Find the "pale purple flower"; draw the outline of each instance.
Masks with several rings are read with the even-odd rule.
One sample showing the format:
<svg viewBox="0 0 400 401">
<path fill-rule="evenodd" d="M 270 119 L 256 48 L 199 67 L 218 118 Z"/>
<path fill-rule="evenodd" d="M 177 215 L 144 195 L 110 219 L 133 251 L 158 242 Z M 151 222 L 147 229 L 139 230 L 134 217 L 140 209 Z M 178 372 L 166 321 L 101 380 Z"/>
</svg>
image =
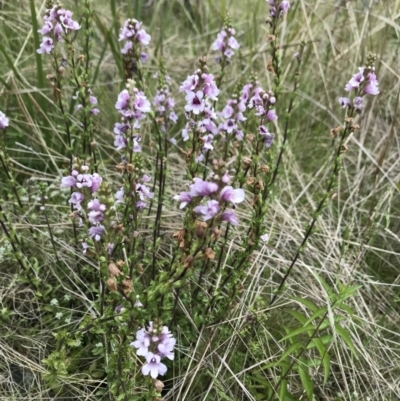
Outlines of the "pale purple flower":
<svg viewBox="0 0 400 401">
<path fill-rule="evenodd" d="M 364 79 L 364 71 L 365 67 L 360 67 L 359 70 L 359 72 L 354 75 L 346 85 L 345 87 L 345 91 L 350 91 L 359 87 L 362 81 L 363 83 Z"/>
<path fill-rule="evenodd" d="M 89 236 L 97 242 L 101 240 L 101 236 L 103 235 L 105 231 L 105 227 L 101 225 L 97 226 L 94 226 L 89 228 Z"/>
<path fill-rule="evenodd" d="M 209 200 L 206 205 L 201 205 L 197 206 L 193 209 L 195 213 L 196 213 L 203 216 L 204 220 L 206 221 L 212 218 L 217 214 L 218 214 L 220 207 L 218 201 L 214 200 Z"/>
<path fill-rule="evenodd" d="M 339 103 L 342 107 L 343 108 L 349 107 L 351 104 L 350 99 L 346 97 L 340 97 L 338 100 Z"/>
<path fill-rule="evenodd" d="M 197 115 L 198 114 L 204 110 L 205 106 L 205 105 L 202 101 L 204 94 L 202 91 L 197 91 L 196 93 L 189 91 L 186 92 L 186 96 L 185 98 L 188 103 L 185 107 L 186 112 L 192 112 Z"/>
<path fill-rule="evenodd" d="M 203 90 L 204 94 L 212 100 L 217 100 L 217 97 L 220 91 L 219 90 L 216 85 L 214 80 L 214 76 L 211 74 L 207 74 L 203 73 L 202 76 L 201 76 L 204 82 L 204 86 Z"/>
<path fill-rule="evenodd" d="M 222 213 L 221 218 L 222 221 L 226 221 L 235 226 L 239 224 L 239 222 L 235 214 L 234 210 L 230 209 L 228 209 Z"/>
<path fill-rule="evenodd" d="M 146 356 L 146 364 L 142 367 L 141 371 L 144 376 L 150 375 L 153 379 L 156 379 L 158 375 L 163 375 L 167 372 L 167 368 L 166 365 L 160 362 L 161 358 L 160 356 L 151 352 L 148 352 Z"/>
<path fill-rule="evenodd" d="M 150 345 L 150 337 L 148 333 L 146 332 L 145 328 L 141 328 L 143 329 L 138 330 L 136 334 L 136 341 L 130 343 L 130 345 L 136 348 L 137 350 L 137 355 L 142 356 L 146 356 L 148 353 L 148 349 Z"/>
<path fill-rule="evenodd" d="M 260 236 L 261 241 L 264 242 L 268 242 L 269 238 L 269 235 L 268 234 L 264 234 Z"/>
<path fill-rule="evenodd" d="M 228 46 L 232 49 L 239 49 L 240 45 L 239 44 L 235 38 L 234 36 L 230 36 L 227 42 Z"/>
<path fill-rule="evenodd" d="M 121 50 L 121 53 L 125 55 L 126 54 L 133 49 L 133 43 L 131 41 L 127 41 L 124 46 Z"/>
<path fill-rule="evenodd" d="M 364 91 L 364 93 L 372 95 L 377 95 L 380 93 L 378 88 L 379 84 L 374 73 L 370 72 L 367 77 L 369 82 L 365 88 Z"/>
<path fill-rule="evenodd" d="M 95 173 L 94 173 L 91 178 L 92 181 L 91 190 L 92 193 L 96 191 L 97 191 L 100 186 L 102 182 L 102 178 L 99 174 Z"/>
<path fill-rule="evenodd" d="M 179 208 L 182 209 L 190 202 L 191 202 L 192 198 L 190 194 L 187 192 L 182 192 L 178 195 L 174 195 L 173 199 L 181 202 Z"/>
<path fill-rule="evenodd" d="M 0 130 L 4 130 L 9 124 L 9 120 L 4 113 L 0 111 Z"/>
<path fill-rule="evenodd" d="M 140 29 L 137 33 L 135 37 L 136 40 L 140 43 L 145 46 L 148 46 L 151 40 L 151 36 L 150 35 L 146 33 L 144 29 Z"/>
<path fill-rule="evenodd" d="M 227 36 L 227 33 L 224 29 L 217 34 L 217 39 L 213 42 L 212 47 L 213 50 L 225 51 L 224 50 L 226 46 L 225 43 L 225 40 Z"/>
<path fill-rule="evenodd" d="M 199 76 L 196 74 L 192 75 L 187 77 L 187 78 L 182 84 L 179 89 L 180 92 L 194 91 L 196 88 L 198 84 L 199 80 Z"/>
<path fill-rule="evenodd" d="M 157 349 L 160 356 L 162 358 L 166 357 L 171 360 L 174 360 L 174 347 L 176 343 L 176 339 L 174 338 L 166 337 L 163 339 L 161 339 L 161 341 L 158 345 Z"/>
<path fill-rule="evenodd" d="M 144 113 L 147 113 L 151 111 L 151 107 L 150 103 L 147 99 L 143 92 L 135 90 L 135 98 L 133 102 L 133 106 L 135 109 Z"/>
<path fill-rule="evenodd" d="M 183 141 L 185 141 L 189 140 L 189 132 L 187 128 L 183 128 L 185 129 L 182 129 L 182 137 Z"/>
<path fill-rule="evenodd" d="M 68 202 L 74 205 L 74 209 L 81 210 L 81 206 L 80 204 L 84 199 L 84 195 L 78 192 L 73 192 L 71 195 L 71 197 Z"/>
<path fill-rule="evenodd" d="M 259 128 L 260 135 L 264 138 L 263 139 L 264 143 L 267 148 L 271 147 L 272 144 L 275 136 L 274 134 L 269 132 L 266 126 L 261 125 Z"/>
<path fill-rule="evenodd" d="M 287 13 L 290 8 L 290 2 L 285 0 L 283 0 L 279 6 L 278 10 L 279 9 L 281 11 L 281 15 L 283 15 L 287 14 Z"/>
<path fill-rule="evenodd" d="M 98 108 L 94 108 L 90 110 L 90 114 L 91 113 L 94 115 L 98 115 L 100 111 Z"/>
<path fill-rule="evenodd" d="M 129 93 L 127 89 L 125 89 L 118 95 L 118 99 L 115 105 L 115 108 L 118 110 L 123 110 L 127 109 L 129 105 L 130 97 Z"/>
<path fill-rule="evenodd" d="M 53 29 L 53 25 L 51 21 L 45 21 L 44 25 L 43 25 L 42 29 L 38 30 L 38 32 L 45 36 L 49 34 Z"/>
<path fill-rule="evenodd" d="M 210 196 L 210 195 L 218 190 L 218 185 L 215 183 L 211 183 L 201 180 L 203 179 L 198 178 L 194 178 L 194 184 L 190 185 L 190 191 L 189 193 L 191 197 L 203 196 Z"/>
<path fill-rule="evenodd" d="M 169 119 L 170 120 L 175 123 L 177 122 L 178 118 L 177 114 L 173 111 L 171 112 L 170 113 L 168 117 Z"/>
<path fill-rule="evenodd" d="M 355 99 L 354 97 L 353 103 L 354 107 L 358 113 L 361 113 L 364 107 L 363 102 L 363 101 L 362 97 L 356 97 Z"/>
<path fill-rule="evenodd" d="M 42 42 L 39 49 L 37 49 L 37 53 L 41 54 L 44 53 L 50 54 L 54 47 L 53 43 L 53 39 L 49 37 L 45 36 L 44 36 L 42 40 Z"/>
<path fill-rule="evenodd" d="M 114 144 L 115 148 L 116 146 L 116 150 L 120 150 L 126 147 L 126 139 L 122 136 L 124 135 L 116 135 L 115 137 Z"/>
<path fill-rule="evenodd" d="M 229 184 L 231 182 L 232 178 L 228 173 L 229 172 L 225 172 L 225 174 L 221 177 L 221 181 L 226 184 Z"/>
<path fill-rule="evenodd" d="M 219 197 L 222 201 L 227 202 L 231 202 L 234 204 L 240 203 L 244 201 L 245 197 L 245 193 L 243 189 L 239 188 L 234 190 L 232 186 L 225 186 L 221 191 L 219 195 Z"/>
<path fill-rule="evenodd" d="M 146 52 L 141 52 L 140 57 L 140 59 L 143 64 L 147 62 L 149 60 L 149 56 L 148 55 Z"/>
<path fill-rule="evenodd" d="M 117 191 L 115 195 L 116 201 L 116 203 L 124 203 L 124 188 L 121 188 L 121 189 Z"/>
<path fill-rule="evenodd" d="M 271 110 L 268 110 L 266 117 L 269 121 L 273 121 L 277 120 L 278 117 L 277 116 L 275 110 L 269 109 Z"/>
<path fill-rule="evenodd" d="M 77 180 L 76 178 L 72 176 L 67 176 L 69 177 L 64 177 L 62 178 L 60 188 L 76 187 L 77 185 Z"/>
</svg>

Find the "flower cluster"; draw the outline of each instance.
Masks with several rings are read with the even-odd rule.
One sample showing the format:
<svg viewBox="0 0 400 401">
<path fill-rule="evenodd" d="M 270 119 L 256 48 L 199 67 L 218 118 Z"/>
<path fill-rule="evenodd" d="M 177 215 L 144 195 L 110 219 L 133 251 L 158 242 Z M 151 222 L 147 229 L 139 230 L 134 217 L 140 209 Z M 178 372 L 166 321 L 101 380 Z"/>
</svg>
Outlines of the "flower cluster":
<svg viewBox="0 0 400 401">
<path fill-rule="evenodd" d="M 186 93 L 186 102 L 185 109 L 187 113 L 186 116 L 188 121 L 182 132 L 183 141 L 187 141 L 190 137 L 190 133 L 195 131 L 201 135 L 200 139 L 204 143 L 196 159 L 197 163 L 204 158 L 203 152 L 207 150 L 213 150 L 212 142 L 215 134 L 218 132 L 215 121 L 217 116 L 210 101 L 216 101 L 220 91 L 217 87 L 213 75 L 199 69 L 192 75 L 187 77 L 180 87 L 180 91 Z"/>
<path fill-rule="evenodd" d="M 4 113 L 0 111 L 0 130 L 4 130 L 9 124 L 9 120 Z"/>
<path fill-rule="evenodd" d="M 235 37 L 235 29 L 231 27 L 222 29 L 218 34 L 217 38 L 212 45 L 212 49 L 215 51 L 220 51 L 222 54 L 222 58 L 230 59 L 234 54 L 234 50 L 238 50 L 240 46 Z M 217 57 L 216 60 L 217 62 L 221 61 L 221 57 Z"/>
<path fill-rule="evenodd" d="M 141 148 L 139 144 L 140 140 L 140 136 L 134 133 L 134 129 L 140 128 L 140 121 L 144 119 L 147 116 L 144 114 L 151 112 L 151 106 L 144 93 L 138 90 L 135 86 L 134 81 L 128 79 L 127 87 L 119 94 L 115 107 L 121 115 L 121 122 L 117 122 L 114 127 L 115 139 L 114 144 L 119 151 L 127 146 L 135 152 L 140 152 Z"/>
<path fill-rule="evenodd" d="M 136 206 L 137 209 L 142 209 L 146 206 L 145 199 L 151 199 L 154 197 L 154 193 L 150 191 L 149 187 L 144 184 L 148 182 L 152 179 L 148 175 L 144 174 L 139 180 L 135 187 L 135 192 L 137 197 Z M 116 192 L 115 197 L 116 201 L 115 202 L 116 204 L 120 204 L 124 203 L 124 199 L 125 193 L 124 188 L 122 188 Z"/>
<path fill-rule="evenodd" d="M 140 22 L 135 19 L 128 19 L 124 24 L 124 25 L 121 29 L 119 39 L 121 41 L 125 40 L 126 42 L 124 46 L 121 51 L 122 54 L 127 55 L 139 55 L 141 61 L 145 63 L 148 59 L 148 55 L 144 52 L 140 52 L 140 45 L 148 46 L 152 37 L 141 27 L 143 22 Z"/>
<path fill-rule="evenodd" d="M 200 199 L 201 204 L 197 205 L 193 209 L 194 212 L 205 221 L 209 220 L 216 217 L 219 217 L 221 221 L 226 221 L 233 225 L 238 225 L 239 223 L 237 218 L 233 209 L 225 209 L 226 203 L 232 203 L 234 207 L 239 203 L 244 202 L 245 194 L 242 188 L 235 189 L 229 185 L 231 178 L 226 172 L 221 178 L 219 183 L 205 181 L 199 178 L 194 178 L 194 182 L 190 187 L 189 192 L 182 192 L 178 195 L 174 196 L 174 199 L 181 202 L 180 209 L 182 209 L 195 198 Z M 212 175 L 211 178 L 217 180 L 218 176 Z M 208 200 L 203 199 L 208 197 Z M 222 213 L 220 214 L 222 208 Z"/>
<path fill-rule="evenodd" d="M 155 380 L 159 375 L 163 375 L 166 373 L 167 369 L 166 365 L 161 362 L 161 359 L 166 358 L 173 360 L 174 358 L 174 349 L 176 341 L 172 334 L 166 326 L 158 326 L 151 321 L 147 329 L 143 328 L 137 331 L 136 336 L 136 341 L 133 341 L 130 345 L 137 349 L 137 355 L 145 357 L 146 361 L 141 370 L 143 375 L 150 375 Z"/>
<path fill-rule="evenodd" d="M 274 109 L 272 108 L 276 102 L 276 98 L 270 90 L 268 93 L 263 91 L 260 87 L 255 84 L 248 84 L 244 86 L 242 93 L 242 101 L 248 102 L 248 108 L 252 109 L 253 107 L 256 111 L 256 116 L 260 117 L 261 123 L 259 127 L 259 132 L 266 147 L 268 148 L 272 145 L 274 138 L 274 134 L 270 133 L 267 128 L 264 124 L 269 122 L 274 121 L 278 118 Z"/>
<path fill-rule="evenodd" d="M 99 114 L 100 110 L 96 107 L 91 107 L 98 104 L 98 100 L 97 99 L 93 94 L 91 89 L 87 87 L 87 92 L 85 97 L 88 98 L 88 102 L 90 106 L 89 108 L 90 108 L 89 112 L 94 115 L 95 115 Z M 83 109 L 83 105 L 80 103 L 75 107 L 78 111 Z M 75 100 L 79 98 L 79 91 L 77 91 L 75 95 L 71 97 Z"/>
<path fill-rule="evenodd" d="M 61 188 L 72 188 L 77 190 L 71 193 L 71 196 L 68 202 L 79 212 L 83 209 L 81 204 L 85 199 L 84 191 L 87 187 L 86 196 L 92 196 L 91 200 L 88 202 L 87 207 L 89 211 L 87 214 L 88 221 L 93 225 L 89 229 L 89 236 L 96 241 L 100 241 L 101 237 L 105 231 L 105 227 L 100 224 L 104 219 L 104 214 L 106 210 L 106 205 L 100 203 L 100 201 L 95 197 L 93 197 L 100 187 L 103 180 L 101 176 L 96 173 L 92 174 L 88 174 L 89 167 L 84 165 L 80 168 L 81 172 L 77 170 L 73 170 L 70 176 L 63 177 L 61 183 Z"/>
<path fill-rule="evenodd" d="M 160 76 L 162 75 L 160 73 L 159 82 L 159 86 L 157 90 L 156 94 L 153 100 L 153 104 L 155 109 L 157 120 L 161 122 L 161 131 L 166 132 L 170 125 L 177 123 L 178 117 L 174 111 L 175 101 L 173 97 L 171 96 L 169 87 L 170 83 L 170 77 L 167 75 Z"/>
<path fill-rule="evenodd" d="M 242 130 L 240 128 L 240 124 L 247 119 L 246 118 L 243 113 L 244 113 L 247 107 L 245 101 L 234 96 L 228 100 L 226 105 L 222 111 L 219 115 L 222 119 L 222 121 L 219 125 L 218 130 L 219 133 L 224 133 L 232 135 L 235 135 L 238 140 L 242 140 L 244 135 Z"/>
<path fill-rule="evenodd" d="M 361 113 L 364 107 L 363 102 L 363 95 L 372 95 L 374 96 L 379 94 L 379 83 L 376 76 L 374 72 L 374 68 L 359 67 L 359 70 L 350 80 L 345 86 L 345 91 L 350 92 L 355 91 L 356 95 L 352 101 L 347 97 L 340 97 L 338 100 L 342 108 L 349 108 L 354 109 L 357 113 Z"/>
<path fill-rule="evenodd" d="M 57 41 L 58 42 L 62 40 L 62 33 L 67 33 L 71 31 L 75 31 L 80 29 L 80 24 L 72 19 L 72 12 L 68 10 L 62 8 L 58 5 L 55 6 L 47 10 L 44 19 L 44 24 L 42 28 L 38 32 L 43 35 L 42 40 L 40 47 L 37 51 L 40 54 L 45 53 L 50 54 L 54 47 L 54 42 Z"/>
<path fill-rule="evenodd" d="M 279 0 L 278 1 L 274 0 L 267 0 L 270 6 L 270 13 L 271 17 L 282 17 L 282 16 L 287 14 L 290 8 L 290 2 L 286 0 L 284 0 L 279 3 Z"/>
</svg>

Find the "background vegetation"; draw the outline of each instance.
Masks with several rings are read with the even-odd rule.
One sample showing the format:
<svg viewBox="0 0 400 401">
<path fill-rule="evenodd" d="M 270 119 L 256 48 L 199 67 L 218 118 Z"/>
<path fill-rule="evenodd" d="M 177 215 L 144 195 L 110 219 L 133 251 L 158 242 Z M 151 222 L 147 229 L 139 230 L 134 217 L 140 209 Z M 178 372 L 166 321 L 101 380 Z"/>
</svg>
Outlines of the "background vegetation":
<svg viewBox="0 0 400 401">
<path fill-rule="evenodd" d="M 264 224 L 271 240 L 252 256 L 242 287 L 223 320 L 196 333 L 197 340 L 184 342 L 188 327 L 174 326 L 178 355 L 163 392 L 164 400 L 398 400 L 400 396 L 400 296 L 400 168 L 398 124 L 399 82 L 400 1 L 359 0 L 315 1 L 295 0 L 279 31 L 282 70 L 281 99 L 277 105 L 277 147 L 286 131 L 288 140 L 273 196 Z M 12 120 L 4 141 L 22 208 L 7 185 L 4 171 L 0 172 L 2 201 L 0 215 L 3 221 L 12 222 L 13 234 L 22 240 L 34 270 L 31 276 L 21 275 L 16 257 L 4 231 L 0 232 L 0 399 L 15 400 L 114 399 L 108 390 L 104 356 L 101 351 L 102 332 L 85 337 L 84 329 L 93 317 L 99 288 L 79 282 L 79 274 L 68 267 L 75 256 L 70 244 L 71 232 L 67 195 L 59 190 L 60 180 L 69 163 L 62 115 L 58 111 L 50 74 L 54 74 L 49 59 L 36 53 L 45 1 L 7 0 L 0 2 L 0 109 Z M 117 182 L 119 176 L 112 167 L 121 161 L 113 146 L 113 125 L 119 119 L 113 105 L 124 84 L 118 37 L 120 27 L 128 16 L 141 20 L 152 37 L 148 61 L 143 70 L 151 99 L 157 90 L 152 75 L 159 70 L 162 56 L 171 79 L 177 110 L 184 108 L 184 96 L 178 93 L 179 84 L 195 69 L 199 56 L 207 55 L 211 72 L 218 74 L 219 66 L 213 63 L 211 47 L 228 11 L 241 46 L 225 76 L 220 97 L 222 106 L 239 82 L 248 82 L 254 73 L 264 88 L 273 88 L 274 78 L 268 69 L 271 56 L 267 25 L 268 5 L 263 0 L 135 1 L 93 1 L 93 21 L 90 44 L 91 86 L 101 105 L 95 142 L 107 182 Z M 343 122 L 343 111 L 336 100 L 344 94 L 343 87 L 360 65 L 365 65 L 369 53 L 377 54 L 376 73 L 380 82 L 380 95 L 370 99 L 359 123 L 361 128 L 349 138 L 337 189 L 329 195 L 330 201 L 283 288 L 276 292 L 298 249 L 330 172 L 335 146 L 329 131 Z M 178 150 L 169 157 L 175 182 L 167 190 L 169 204 L 160 229 L 167 236 L 181 228 L 177 222 L 183 216 L 171 199 L 185 184 Z M 149 126 L 143 133 L 143 146 L 148 155 L 147 166 L 154 166 L 155 150 Z M 83 1 L 65 1 L 63 6 L 72 8 L 77 19 L 84 15 Z M 181 118 L 170 135 L 179 141 L 184 122 Z M 37 198 L 47 193 L 46 215 L 40 212 Z M 67 116 L 74 125 L 78 123 L 72 99 Z M 196 325 L 189 310 L 183 314 L 192 333 Z M 293 104 L 287 128 L 283 122 L 292 98 Z M 226 253 L 236 252 L 237 241 L 229 243 Z M 305 44 L 300 67 L 295 56 Z M 244 222 L 250 219 L 241 208 L 239 215 Z M 269 304 L 276 294 L 280 296 L 270 309 Z M 73 82 L 64 87 L 73 94 Z M 295 78 L 299 80 L 299 87 L 294 95 Z M 84 345 L 76 342 L 79 331 Z M 282 382 L 288 390 L 281 394 Z"/>
</svg>

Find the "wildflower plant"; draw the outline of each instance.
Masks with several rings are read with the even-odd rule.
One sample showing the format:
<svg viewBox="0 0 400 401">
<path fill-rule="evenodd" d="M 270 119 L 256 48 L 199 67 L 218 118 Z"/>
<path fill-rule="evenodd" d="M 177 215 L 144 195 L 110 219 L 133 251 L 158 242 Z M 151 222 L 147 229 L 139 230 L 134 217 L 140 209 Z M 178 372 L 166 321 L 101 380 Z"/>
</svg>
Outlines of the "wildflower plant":
<svg viewBox="0 0 400 401">
<path fill-rule="evenodd" d="M 269 0 L 267 80 L 263 71 L 249 73 L 232 85 L 227 84 L 242 45 L 228 15 L 210 48 L 218 66 L 203 56 L 178 80 L 153 42 L 157 36 L 143 22 L 129 17 L 121 26 L 118 37 L 108 38 L 123 69 L 110 121 L 103 121 L 106 100 L 92 79 L 94 74 L 91 40 L 95 23 L 101 28 L 100 16 L 94 14 L 90 0 L 85 0 L 83 17 L 49 0 L 38 32 L 42 37 L 37 53 L 50 62 L 48 80 L 62 124 L 63 153 L 58 164 L 56 184 L 36 183 L 36 219 L 47 234 L 31 232 L 31 250 L 14 226 L 30 225 L 31 211 L 23 201 L 27 194 L 16 186 L 4 138 L 14 116 L 0 111 L 0 147 L 1 177 L 13 207 L 6 210 L 0 205 L 0 223 L 7 245 L 2 261 L 11 253 L 18 267 L 18 280 L 35 293 L 35 300 L 47 306 L 42 310 L 54 338 L 43 362 L 43 379 L 52 395 L 69 396 L 69 381 L 89 375 L 96 384 L 95 397 L 119 400 L 158 400 L 178 390 L 177 399 L 185 399 L 188 383 L 182 377 L 196 359 L 207 361 L 218 347 L 226 353 L 234 342 L 238 353 L 232 357 L 232 371 L 246 372 L 245 384 L 249 386 L 249 399 L 284 400 L 296 397 L 294 388 L 300 386 L 309 401 L 314 398 L 312 366 L 322 366 L 324 384 L 329 379 L 331 348 L 338 336 L 358 355 L 341 319 L 344 312 L 354 313 L 346 303 L 360 288 L 338 277 L 332 285 L 317 277 L 327 294 L 328 306 L 315 305 L 299 296 L 292 298 L 308 311 L 290 310 L 299 327 L 277 328 L 276 339 L 257 344 L 262 325 L 279 314 L 286 317 L 287 309 L 278 303 L 337 186 L 350 137 L 357 132 L 369 97 L 380 94 L 374 55 L 370 57 L 344 87 L 345 96 L 338 98 L 343 114 L 343 124 L 330 130 L 334 148 L 332 159 L 313 211 L 289 260 L 272 278 L 269 296 L 253 302 L 260 307 L 255 314 L 249 307 L 239 316 L 243 324 L 236 330 L 231 322 L 232 311 L 241 308 L 241 295 L 258 256 L 275 241 L 268 218 L 274 201 L 280 194 L 279 174 L 294 125 L 293 116 L 302 69 L 302 58 L 307 44 L 300 42 L 294 62 L 286 69 L 294 76 L 283 92 L 282 52 L 277 43 L 281 28 L 293 8 L 289 1 Z M 44 263 L 35 253 L 45 237 L 54 253 L 51 268 L 55 278 L 48 284 L 40 266 Z M 210 389 L 219 374 L 201 369 L 198 380 Z M 269 364 L 256 360 L 273 343 L 285 344 L 268 356 Z M 56 229 L 59 215 L 68 234 Z M 244 398 L 244 386 L 238 386 L 235 398 Z M 240 371 L 235 361 L 249 367 Z M 269 371 L 279 372 L 271 381 Z M 97 144 L 105 140 L 108 146 L 103 148 Z M 248 338 L 248 349 L 242 349 Z M 261 397 L 258 382 L 263 385 Z"/>
</svg>

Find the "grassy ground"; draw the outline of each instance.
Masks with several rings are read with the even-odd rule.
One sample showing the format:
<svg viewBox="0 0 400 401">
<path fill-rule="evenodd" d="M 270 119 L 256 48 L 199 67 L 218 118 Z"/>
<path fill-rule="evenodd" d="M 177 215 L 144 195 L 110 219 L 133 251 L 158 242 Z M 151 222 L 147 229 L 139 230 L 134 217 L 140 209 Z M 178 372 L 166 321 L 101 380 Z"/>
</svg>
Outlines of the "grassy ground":
<svg viewBox="0 0 400 401">
<path fill-rule="evenodd" d="M 315 1 L 295 0 L 280 33 L 283 72 L 281 101 L 277 105 L 277 115 L 284 115 L 292 95 L 296 65 L 295 55 L 302 42 L 306 44 L 300 71 L 300 87 L 295 97 L 288 130 L 289 138 L 279 176 L 279 188 L 264 223 L 271 240 L 254 257 L 238 301 L 221 326 L 199 333 L 199 339 L 192 349 L 179 349 L 181 355 L 191 355 L 191 363 L 171 385 L 164 400 L 266 400 L 265 385 L 280 376 L 277 367 L 265 367 L 288 346 L 277 340 L 286 334 L 284 327 L 296 328 L 296 313 L 313 316 L 312 304 L 299 301 L 304 298 L 318 307 L 329 306 L 332 300 L 324 281 L 335 291 L 340 283 L 361 286 L 348 305 L 354 312 L 353 317 L 341 310 L 342 324 L 350 334 L 348 338 L 334 332 L 330 348 L 330 373 L 325 383 L 323 366 L 312 367 L 313 400 L 400 400 L 400 338 L 398 332 L 400 321 L 400 166 L 398 129 L 400 0 Z M 116 164 L 118 157 L 112 148 L 115 100 L 124 83 L 118 53 L 117 31 L 127 16 L 141 18 L 152 36 L 151 59 L 145 70 L 147 82 L 157 70 L 159 57 L 164 56 L 175 94 L 182 80 L 193 71 L 199 55 L 208 55 L 214 73 L 210 46 L 229 11 L 241 45 L 237 58 L 228 71 L 221 99 L 226 99 L 239 81 L 248 81 L 255 72 L 262 86 L 268 88 L 274 84 L 267 68 L 270 57 L 266 25 L 267 3 L 261 0 L 205 1 L 191 2 L 154 0 L 152 5 L 114 0 L 94 2 L 95 18 L 92 46 L 93 87 L 101 106 L 97 144 L 103 165 Z M 12 118 L 6 144 L 29 222 L 21 219 L 10 199 L 5 201 L 17 231 L 29 241 L 29 227 L 38 236 L 48 239 L 45 223 L 35 204 L 41 182 L 49 185 L 53 230 L 63 255 L 68 251 L 68 207 L 57 205 L 62 169 L 67 166 L 63 122 L 53 103 L 54 95 L 47 78 L 51 69 L 45 58 L 34 53 L 40 40 L 36 32 L 44 11 L 44 2 L 23 0 L 0 3 L 0 109 Z M 80 299 L 83 306 L 78 312 L 66 296 L 63 280 L 54 285 L 59 289 L 60 310 L 67 316 L 74 316 L 73 323 L 52 319 L 42 311 L 56 311 L 52 305 L 37 303 L 31 286 L 18 281 L 13 260 L 4 256 L 7 245 L 5 237 L 0 236 L 0 356 L 0 399 L 48 400 L 51 395 L 42 379 L 47 369 L 42 362 L 48 355 L 53 339 L 52 333 L 64 325 L 66 330 L 75 330 L 92 310 L 95 288 L 74 288 L 69 294 Z M 370 53 L 378 54 L 377 71 L 382 94 L 370 100 L 363 114 L 360 130 L 350 137 L 337 190 L 320 218 L 317 229 L 298 261 L 277 304 L 268 315 L 264 313 L 302 238 L 328 174 L 334 147 L 329 131 L 343 121 L 343 112 L 336 99 L 344 94 L 344 86 Z M 94 400 L 97 389 L 104 386 L 100 368 L 91 360 L 90 375 L 74 378 L 74 374 L 61 378 L 71 399 Z M 57 282 L 53 259 L 42 255 L 51 254 L 51 243 L 44 241 L 38 251 L 38 269 L 48 269 L 43 281 Z M 169 190 L 171 196 L 179 190 L 184 179 L 177 152 L 171 156 L 174 179 Z M 307 399 L 304 385 L 297 371 L 288 378 L 290 390 L 300 400 Z M 165 233 L 173 233 L 179 213 L 171 203 L 162 226 Z M 150 129 L 142 140 L 150 158 L 154 157 Z M 245 316 L 259 321 L 255 333 L 247 326 Z M 284 133 L 283 117 L 276 126 L 278 142 Z M 67 2 L 80 16 L 81 2 Z M 177 109 L 184 107 L 184 95 L 176 95 Z M 236 252 L 238 240 L 229 244 L 229 252 Z M 172 135 L 179 139 L 182 120 Z M 155 95 L 155 86 L 149 83 L 148 96 Z M 29 390 L 25 394 L 19 391 L 17 383 Z M 184 330 L 177 331 L 177 338 L 186 336 Z M 226 342 L 210 341 L 219 335 Z M 110 181 L 115 174 L 110 168 L 108 176 Z M 203 376 L 213 379 L 199 383 Z M 244 222 L 250 216 L 240 215 Z"/>
</svg>

